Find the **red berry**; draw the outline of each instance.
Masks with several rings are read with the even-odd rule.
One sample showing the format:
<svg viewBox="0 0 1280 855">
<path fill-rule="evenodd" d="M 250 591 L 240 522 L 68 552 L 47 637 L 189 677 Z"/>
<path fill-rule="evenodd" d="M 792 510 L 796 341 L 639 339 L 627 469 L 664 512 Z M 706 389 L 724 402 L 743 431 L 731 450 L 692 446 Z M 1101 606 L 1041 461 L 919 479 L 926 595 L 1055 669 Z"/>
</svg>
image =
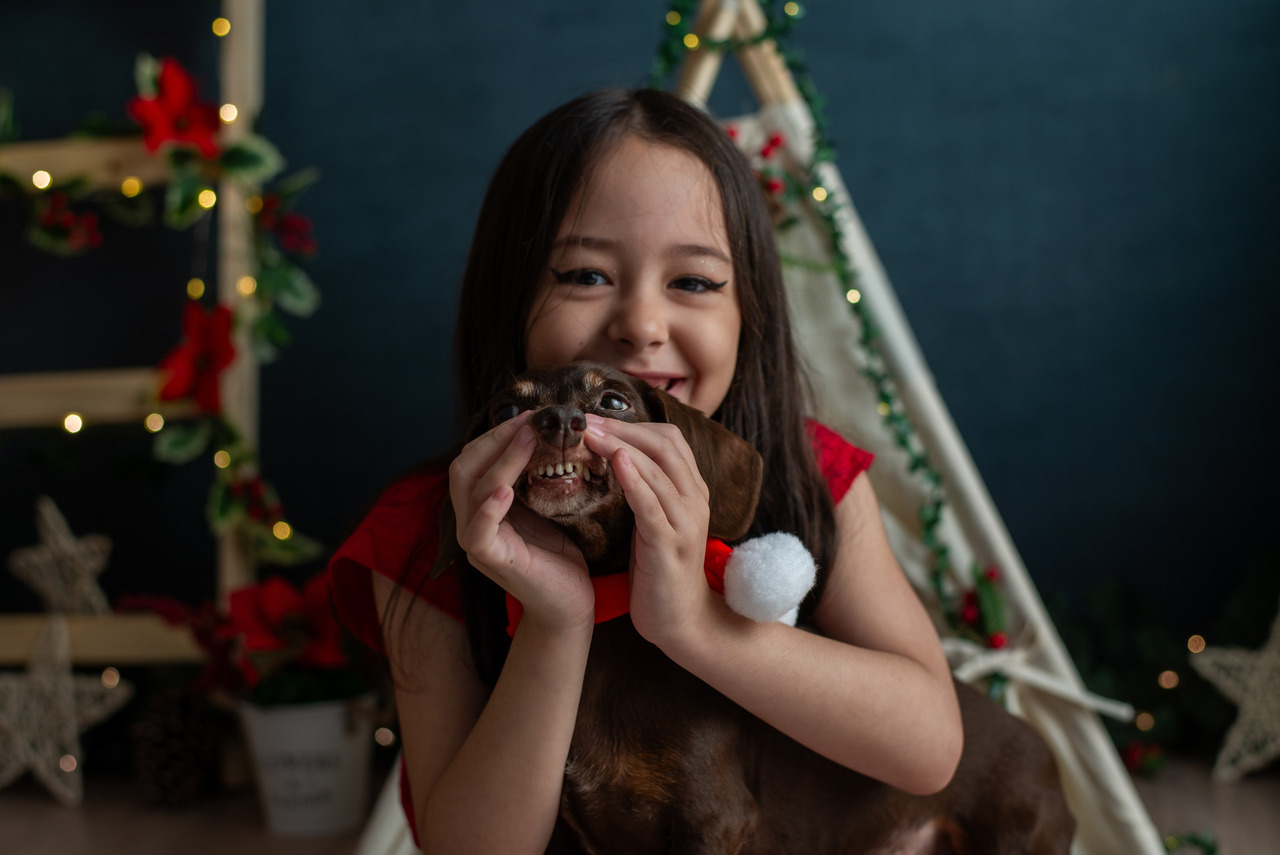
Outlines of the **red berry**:
<svg viewBox="0 0 1280 855">
<path fill-rule="evenodd" d="M 989 646 L 994 649 L 1001 649 L 1007 645 L 1007 637 L 1005 633 L 1001 632 L 995 632 L 988 639 Z"/>
<path fill-rule="evenodd" d="M 1001 575 L 998 567 L 992 565 L 985 569 L 985 577 L 990 581 L 994 583 L 999 581 Z"/>
</svg>

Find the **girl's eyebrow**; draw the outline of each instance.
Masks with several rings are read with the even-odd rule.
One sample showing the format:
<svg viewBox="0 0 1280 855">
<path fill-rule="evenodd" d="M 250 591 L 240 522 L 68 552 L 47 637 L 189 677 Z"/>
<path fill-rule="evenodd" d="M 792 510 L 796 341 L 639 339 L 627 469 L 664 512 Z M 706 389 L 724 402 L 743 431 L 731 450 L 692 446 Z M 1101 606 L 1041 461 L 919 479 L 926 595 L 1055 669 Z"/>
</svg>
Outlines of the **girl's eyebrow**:
<svg viewBox="0 0 1280 855">
<path fill-rule="evenodd" d="M 729 263 L 733 263 L 727 254 L 719 249 L 701 244 L 678 244 L 670 247 L 668 254 L 672 257 L 686 258 L 697 257 L 710 257 Z M 609 250 L 617 247 L 619 242 L 611 239 L 570 234 L 556 240 L 553 245 L 553 249 L 569 246 L 576 246 L 591 249 Z"/>
</svg>

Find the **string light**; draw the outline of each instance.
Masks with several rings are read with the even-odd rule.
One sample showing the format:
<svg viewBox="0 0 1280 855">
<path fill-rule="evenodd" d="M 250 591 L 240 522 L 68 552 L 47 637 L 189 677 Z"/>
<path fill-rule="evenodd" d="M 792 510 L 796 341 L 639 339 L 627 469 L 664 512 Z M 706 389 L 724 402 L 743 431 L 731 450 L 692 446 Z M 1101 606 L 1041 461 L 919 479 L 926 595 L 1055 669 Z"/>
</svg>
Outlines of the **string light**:
<svg viewBox="0 0 1280 855">
<path fill-rule="evenodd" d="M 217 198 L 215 192 L 210 189 L 204 189 L 199 194 L 197 198 L 198 204 L 205 209 L 211 209 L 216 203 Z"/>
<path fill-rule="evenodd" d="M 102 685 L 108 689 L 114 689 L 120 684 L 120 673 L 115 667 L 108 667 L 102 672 L 101 679 Z"/>
<path fill-rule="evenodd" d="M 280 540 L 288 540 L 292 535 L 292 529 L 290 525 L 283 521 L 278 521 L 272 526 L 272 531 L 275 537 Z"/>
<path fill-rule="evenodd" d="M 63 426 L 66 431 L 73 434 L 77 433 L 83 428 L 84 424 L 82 416 L 74 411 L 65 415 L 63 421 Z"/>
<path fill-rule="evenodd" d="M 882 401 L 877 404 L 877 412 L 882 416 L 887 416 L 891 411 L 891 406 L 886 402 Z"/>
<path fill-rule="evenodd" d="M 143 188 L 141 180 L 134 176 L 129 176 L 122 181 L 120 189 L 122 194 L 129 198 L 133 198 L 137 196 Z"/>
<path fill-rule="evenodd" d="M 799 15 L 800 11 L 800 7 L 798 3 L 794 2 L 787 2 L 783 8 L 785 14 L 792 17 Z"/>
<path fill-rule="evenodd" d="M 64 772 L 69 774 L 75 771 L 78 765 L 77 759 L 73 755 L 65 754 L 59 760 L 59 768 Z"/>
<path fill-rule="evenodd" d="M 690 50 L 698 49 L 699 44 L 699 38 L 696 34 L 690 33 L 684 36 L 683 40 L 684 46 Z"/>
<path fill-rule="evenodd" d="M 224 469 L 230 466 L 230 456 L 228 452 L 224 450 L 219 450 L 214 454 L 213 461 L 216 467 Z"/>
<path fill-rule="evenodd" d="M 1201 652 L 1205 649 L 1206 645 L 1205 639 L 1201 636 L 1197 634 L 1190 637 L 1187 644 L 1188 649 L 1191 653 L 1196 654 Z"/>
<path fill-rule="evenodd" d="M 158 413 L 152 413 L 147 415 L 144 421 L 144 425 L 149 432 L 154 433 L 159 432 L 164 426 L 164 419 L 162 415 Z"/>
<path fill-rule="evenodd" d="M 257 287 L 257 283 L 254 277 L 246 275 L 241 277 L 237 280 L 236 287 L 238 293 L 244 297 L 248 297 L 254 294 Z"/>
<path fill-rule="evenodd" d="M 826 189 L 820 186 L 813 187 L 812 196 L 816 202 L 824 202 L 828 197 L 828 193 Z"/>
<path fill-rule="evenodd" d="M 375 730 L 373 737 L 376 743 L 381 746 L 388 747 L 395 743 L 396 737 L 393 731 L 385 727 L 380 727 Z"/>
<path fill-rule="evenodd" d="M 193 277 L 187 282 L 186 290 L 189 297 L 194 300 L 199 299 L 204 295 L 206 287 L 202 279 Z"/>
<path fill-rule="evenodd" d="M 47 188 L 51 185 L 52 179 L 50 173 L 44 170 L 39 170 L 33 173 L 31 180 L 33 185 L 37 188 L 42 190 Z"/>
<path fill-rule="evenodd" d="M 230 23 L 228 19 L 224 17 L 219 17 L 214 20 L 211 27 L 214 34 L 219 37 L 224 37 L 230 32 Z"/>
<path fill-rule="evenodd" d="M 1161 672 L 1158 678 L 1158 683 L 1161 688 L 1168 689 L 1172 689 L 1177 687 L 1180 681 L 1179 675 L 1175 671 L 1169 670 Z"/>
<path fill-rule="evenodd" d="M 250 214 L 257 214 L 263 209 L 263 200 L 261 196 L 255 194 L 249 196 L 246 200 L 246 208 Z"/>
<path fill-rule="evenodd" d="M 682 19 L 681 15 L 677 11 L 673 10 L 667 13 L 666 18 L 666 22 L 671 26 L 677 26 Z"/>
<path fill-rule="evenodd" d="M 854 304 L 859 303 L 862 297 L 861 293 L 856 289 L 849 289 L 846 294 L 846 298 L 849 303 Z"/>
<path fill-rule="evenodd" d="M 238 109 L 234 104 L 228 103 L 222 105 L 219 110 L 219 115 L 223 123 L 229 124 L 234 122 L 238 116 Z"/>
<path fill-rule="evenodd" d="M 1138 730 L 1146 732 L 1152 730 L 1155 724 L 1154 716 L 1148 712 L 1140 712 L 1135 718 L 1134 723 Z"/>
</svg>

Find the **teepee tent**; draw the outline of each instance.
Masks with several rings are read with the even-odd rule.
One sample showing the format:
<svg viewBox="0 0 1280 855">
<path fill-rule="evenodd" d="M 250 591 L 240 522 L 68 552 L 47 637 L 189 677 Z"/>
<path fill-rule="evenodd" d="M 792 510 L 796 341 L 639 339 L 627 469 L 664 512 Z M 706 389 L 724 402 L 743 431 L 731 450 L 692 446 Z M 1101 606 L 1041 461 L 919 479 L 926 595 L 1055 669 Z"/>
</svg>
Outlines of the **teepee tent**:
<svg viewBox="0 0 1280 855">
<path fill-rule="evenodd" d="M 957 678 L 995 681 L 1009 710 L 1025 718 L 1042 734 L 1055 754 L 1078 827 L 1072 855 L 1162 855 L 1166 851 L 1097 715 L 1131 718 L 1133 709 L 1086 692 L 937 389 L 907 321 L 834 163 L 826 156 L 810 99 L 774 43 L 778 22 L 771 22 L 755 0 L 704 0 L 693 22 L 668 15 L 673 37 L 664 56 L 679 69 L 675 92 L 693 103 L 705 105 L 726 53 L 733 53 L 760 107 L 755 114 L 726 121 L 725 126 L 760 168 L 763 184 L 778 197 L 778 237 L 797 343 L 814 384 L 818 417 L 878 457 L 870 471 L 898 560 L 937 622 Z M 358 848 L 357 855 L 407 855 L 415 851 L 398 804 L 398 768 L 389 778 Z M 1001 613 L 1002 635 L 999 646 L 956 631 L 948 611 L 956 602 L 976 602 Z M 1000 602 L 991 600 L 993 587 L 957 568 L 999 567 Z"/>
</svg>

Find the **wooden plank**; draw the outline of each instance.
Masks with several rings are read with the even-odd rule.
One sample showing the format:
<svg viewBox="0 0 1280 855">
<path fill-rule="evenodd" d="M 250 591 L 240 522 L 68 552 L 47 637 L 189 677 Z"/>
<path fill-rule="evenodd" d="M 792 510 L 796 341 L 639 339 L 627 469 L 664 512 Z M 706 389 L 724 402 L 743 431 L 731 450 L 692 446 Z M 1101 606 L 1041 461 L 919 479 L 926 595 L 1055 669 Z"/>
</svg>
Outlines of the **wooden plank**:
<svg viewBox="0 0 1280 855">
<path fill-rule="evenodd" d="M 170 625 L 155 614 L 67 615 L 72 664 L 88 666 L 119 666 L 174 663 L 199 663 L 206 657 L 187 629 Z M 19 667 L 26 664 L 33 646 L 50 617 L 44 614 L 0 614 L 0 667 Z"/>
<path fill-rule="evenodd" d="M 35 192 L 29 180 L 37 170 L 49 172 L 54 186 L 81 177 L 88 179 L 94 187 L 118 187 L 126 177 L 136 177 L 145 185 L 159 185 L 168 181 L 168 171 L 165 159 L 146 150 L 140 137 L 119 138 L 77 138 L 19 143 L 0 146 L 0 171 L 14 176 Z"/>
<path fill-rule="evenodd" d="M 162 380 L 156 368 L 148 367 L 83 371 L 0 375 L 0 429 L 60 425 L 67 414 L 73 412 L 80 414 L 86 424 L 140 422 L 150 413 L 157 412 L 169 419 L 194 415 L 194 406 L 189 402 L 158 403 L 155 396 Z"/>
</svg>

